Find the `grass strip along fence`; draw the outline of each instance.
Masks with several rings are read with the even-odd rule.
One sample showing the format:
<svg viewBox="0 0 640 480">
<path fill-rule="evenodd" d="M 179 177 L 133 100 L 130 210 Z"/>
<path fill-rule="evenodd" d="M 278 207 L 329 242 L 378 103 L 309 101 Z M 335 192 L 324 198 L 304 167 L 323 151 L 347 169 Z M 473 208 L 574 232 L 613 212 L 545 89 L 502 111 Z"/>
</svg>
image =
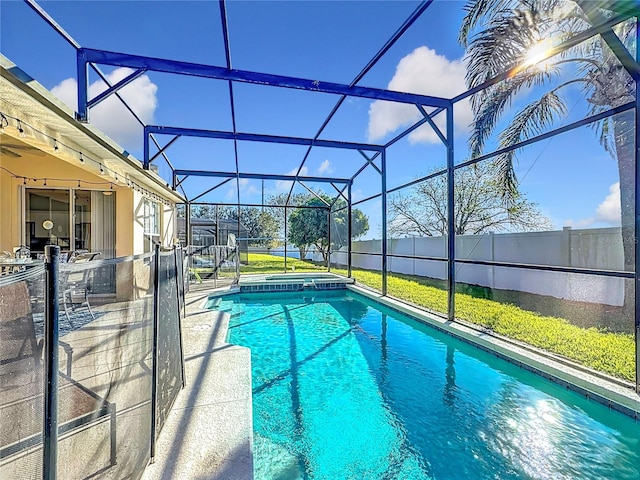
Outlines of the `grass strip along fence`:
<svg viewBox="0 0 640 480">
<path fill-rule="evenodd" d="M 568 358 L 590 368 L 633 382 L 635 378 L 635 348 L 634 337 L 630 334 L 609 332 L 595 327 L 585 328 L 573 325 L 563 318 L 542 315 L 511 304 L 475 297 L 462 293 L 456 293 L 456 317 L 491 330 L 499 334 Z M 388 295 L 444 315 L 447 309 L 447 291 L 425 283 L 429 280 L 414 276 L 389 273 L 388 278 Z M 284 258 L 262 254 L 249 254 L 249 265 L 242 267 L 241 273 L 275 273 L 284 271 Z M 352 275 L 359 283 L 380 291 L 382 284 L 382 273 L 353 268 Z M 326 271 L 326 268 L 293 258 L 287 258 L 287 267 L 290 272 L 294 266 L 296 271 Z M 343 269 L 331 269 L 334 273 L 346 275 L 347 271 Z"/>
</svg>

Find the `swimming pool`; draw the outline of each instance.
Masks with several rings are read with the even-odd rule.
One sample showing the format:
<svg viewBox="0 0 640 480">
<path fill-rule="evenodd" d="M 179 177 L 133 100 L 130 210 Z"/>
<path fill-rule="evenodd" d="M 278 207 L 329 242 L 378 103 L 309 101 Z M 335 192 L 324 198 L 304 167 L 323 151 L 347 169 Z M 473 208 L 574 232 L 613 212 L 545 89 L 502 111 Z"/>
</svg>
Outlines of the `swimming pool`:
<svg viewBox="0 0 640 480">
<path fill-rule="evenodd" d="M 230 313 L 229 342 L 251 348 L 254 421 L 254 466 L 256 479 L 523 479 L 640 479 L 640 425 L 633 420 L 518 367 L 354 293 L 330 291 L 309 293 L 237 294 L 213 300 L 210 307 Z"/>
</svg>

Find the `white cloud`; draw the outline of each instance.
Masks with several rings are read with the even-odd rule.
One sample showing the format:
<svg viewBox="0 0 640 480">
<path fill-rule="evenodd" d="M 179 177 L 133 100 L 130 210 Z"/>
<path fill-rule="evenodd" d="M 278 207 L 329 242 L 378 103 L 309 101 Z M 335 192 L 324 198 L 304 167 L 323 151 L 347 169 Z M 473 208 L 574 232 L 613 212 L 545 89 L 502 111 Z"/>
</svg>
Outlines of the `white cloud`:
<svg viewBox="0 0 640 480">
<path fill-rule="evenodd" d="M 575 221 L 571 219 L 565 221 L 564 224 L 575 228 L 586 228 L 591 226 L 596 223 L 601 223 L 613 226 L 619 226 L 621 222 L 620 184 L 618 181 L 609 187 L 609 193 L 605 198 L 598 206 L 594 216 Z"/>
<path fill-rule="evenodd" d="M 334 171 L 329 160 L 325 159 L 321 164 L 318 169 L 318 173 L 321 174 L 328 174 Z"/>
<path fill-rule="evenodd" d="M 241 199 L 256 194 L 261 192 L 249 179 L 245 178 L 240 178 L 238 182 Z M 237 197 L 237 188 L 234 180 L 232 187 L 229 188 L 225 196 L 228 199 L 232 199 L 235 201 Z"/>
<path fill-rule="evenodd" d="M 621 213 L 620 190 L 620 183 L 618 182 L 610 186 L 609 191 L 610 193 L 598 207 L 596 211 L 596 220 L 613 225 L 621 225 Z"/>
<path fill-rule="evenodd" d="M 131 150 L 141 149 L 143 132 L 142 127 L 115 95 L 112 95 L 90 110 L 90 122 L 118 143 Z M 154 114 L 157 106 L 157 87 L 147 75 L 142 75 L 122 88 L 118 92 L 131 108 L 141 119 L 146 124 L 153 123 Z M 69 106 L 77 111 L 77 84 L 75 79 L 69 77 L 51 89 L 52 93 Z M 118 68 L 105 76 L 110 84 L 114 84 L 129 75 L 134 70 L 127 68 Z M 89 98 L 93 98 L 108 87 L 102 80 L 97 80 L 89 85 Z"/>
<path fill-rule="evenodd" d="M 400 60 L 394 76 L 387 86 L 389 90 L 399 91 L 447 98 L 451 98 L 466 90 L 465 78 L 466 68 L 463 59 L 450 60 L 425 46 L 421 46 Z M 402 127 L 408 127 L 421 119 L 422 115 L 414 105 L 409 105 L 377 100 L 370 104 L 368 134 L 369 141 L 378 140 Z M 456 134 L 467 130 L 473 119 L 473 115 L 469 101 L 465 100 L 457 103 L 454 109 L 454 123 Z M 439 139 L 430 126 L 426 124 L 408 135 L 410 142 L 439 143 Z M 447 126 L 444 112 L 433 119 L 444 134 Z"/>
<path fill-rule="evenodd" d="M 291 188 L 293 182 L 282 180 L 278 180 L 276 183 L 276 190 L 280 192 L 286 192 L 288 193 Z M 308 167 L 303 166 L 299 174 L 300 176 L 304 176 L 308 175 Z M 298 167 L 296 167 L 289 171 L 284 175 L 296 175 L 298 172 Z"/>
</svg>

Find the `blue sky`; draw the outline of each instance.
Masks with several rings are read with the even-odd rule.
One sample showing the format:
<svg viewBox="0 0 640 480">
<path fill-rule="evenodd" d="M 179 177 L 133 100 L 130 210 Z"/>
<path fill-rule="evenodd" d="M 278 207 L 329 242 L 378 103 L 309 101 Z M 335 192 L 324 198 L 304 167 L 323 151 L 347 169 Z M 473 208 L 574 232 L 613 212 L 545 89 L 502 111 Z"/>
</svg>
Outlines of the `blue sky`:
<svg viewBox="0 0 640 480">
<path fill-rule="evenodd" d="M 349 84 L 419 3 L 410 1 L 296 2 L 229 1 L 227 7 L 233 68 Z M 39 3 L 69 34 L 85 47 L 223 66 L 225 62 L 218 2 L 115 2 L 64 1 Z M 598 144 L 592 129 L 586 128 L 536 144 L 520 154 L 517 168 L 522 190 L 550 218 L 556 228 L 571 224 L 574 228 L 618 225 L 615 185 L 618 181 L 616 164 Z M 358 85 L 451 97 L 465 90 L 463 52 L 456 40 L 463 2 L 437 0 Z M 121 91 L 134 110 L 149 124 L 225 130 L 232 130 L 228 89 L 226 82 L 149 72 Z M 23 2 L 3 0 L 0 4 L 1 52 L 71 106 L 75 106 L 75 52 Z M 332 95 L 244 84 L 234 84 L 237 131 L 307 137 L 313 137 L 338 99 Z M 384 143 L 420 117 L 414 107 L 378 103 L 353 97 L 345 102 L 321 136 L 325 139 Z M 446 164 L 445 150 L 427 128 L 399 142 L 388 151 L 388 186 L 394 187 Z M 236 167 L 232 141 L 181 138 L 167 152 L 176 168 L 231 171 Z M 296 170 L 306 151 L 306 147 L 240 142 L 238 148 L 241 171 L 286 174 Z M 113 98 L 92 110 L 92 121 L 138 158 L 142 158 L 140 128 Z M 305 167 L 305 174 L 349 177 L 365 162 L 357 152 L 313 148 Z M 456 108 L 456 162 L 468 158 L 466 143 L 471 115 L 469 105 L 463 104 Z M 365 198 L 380 189 L 378 175 L 370 166 L 355 182 L 354 197 Z M 241 202 L 260 202 L 262 186 L 259 181 L 242 181 Z M 203 198 L 209 201 L 236 202 L 236 188 L 231 182 Z M 575 90 L 567 90 L 571 120 L 583 116 L 586 105 Z M 361 206 L 373 221 L 369 237 L 378 236 L 379 199 Z M 208 179 L 188 179 L 185 184 L 192 196 L 212 185 Z M 266 195 L 289 191 L 285 182 L 265 182 Z M 126 71 L 102 67 L 113 81 L 126 76 Z M 93 75 L 93 93 L 103 88 Z M 160 163 L 161 174 L 169 170 Z"/>
</svg>

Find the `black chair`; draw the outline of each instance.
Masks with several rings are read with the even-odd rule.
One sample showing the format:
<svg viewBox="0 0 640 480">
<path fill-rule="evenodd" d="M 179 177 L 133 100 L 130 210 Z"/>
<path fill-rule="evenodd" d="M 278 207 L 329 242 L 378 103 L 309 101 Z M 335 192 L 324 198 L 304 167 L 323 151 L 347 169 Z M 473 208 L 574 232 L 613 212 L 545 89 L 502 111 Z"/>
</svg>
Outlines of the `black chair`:
<svg viewBox="0 0 640 480">
<path fill-rule="evenodd" d="M 62 283 L 62 297 L 66 318 L 72 326 L 76 326 L 69 313 L 69 305 L 73 313 L 85 303 L 92 319 L 95 319 L 89 300 L 89 295 L 92 289 L 93 269 L 89 268 L 84 268 L 77 271 L 71 269 L 67 271 L 63 270 L 61 277 Z M 69 259 L 67 263 L 72 264 L 84 263 L 95 259 L 102 252 L 76 251 L 69 254 Z"/>
<path fill-rule="evenodd" d="M 36 447 L 42 443 L 42 416 L 44 396 L 44 371 L 42 357 L 42 341 L 37 341 L 28 288 L 25 280 L 0 286 L 0 465 L 5 468 L 14 461 L 19 465 L 25 455 L 36 455 Z M 100 423 L 109 422 L 110 448 L 110 465 L 116 464 L 116 406 L 63 373 L 59 371 L 58 404 L 59 435 L 73 435 Z M 67 363 L 72 363 L 67 348 Z"/>
</svg>

